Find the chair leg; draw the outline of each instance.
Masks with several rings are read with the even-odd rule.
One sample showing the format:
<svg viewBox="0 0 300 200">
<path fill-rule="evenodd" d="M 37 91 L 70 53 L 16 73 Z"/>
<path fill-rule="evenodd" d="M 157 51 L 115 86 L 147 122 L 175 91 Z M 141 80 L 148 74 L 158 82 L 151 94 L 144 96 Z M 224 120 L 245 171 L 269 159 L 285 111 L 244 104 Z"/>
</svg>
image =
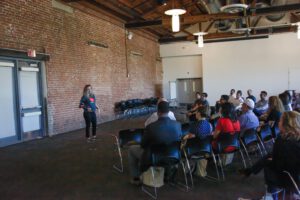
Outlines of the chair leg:
<svg viewBox="0 0 300 200">
<path fill-rule="evenodd" d="M 220 177 L 218 168 L 216 158 L 213 152 L 212 151 L 212 155 L 215 166 L 218 179 L 219 181 L 220 179 Z"/>
<path fill-rule="evenodd" d="M 219 154 L 217 155 L 219 162 L 219 164 L 221 169 L 222 177 L 223 181 L 225 181 L 225 177 L 224 173 L 223 166 L 221 158 L 221 155 Z"/>
<path fill-rule="evenodd" d="M 246 170 L 247 166 L 244 158 L 243 152 L 242 154 L 241 148 L 239 151 L 241 155 L 244 167 Z"/>
<path fill-rule="evenodd" d="M 189 174 L 191 181 L 192 187 L 191 185 L 192 189 L 194 185 L 193 182 L 193 178 L 191 170 L 189 161 L 187 157 L 187 155 L 184 149 L 183 153 L 184 151 L 184 154 L 186 162 L 188 168 Z M 183 169 L 183 170 L 185 174 L 186 177 L 185 169 Z M 188 188 L 188 183 L 187 186 Z"/>
<path fill-rule="evenodd" d="M 189 191 L 188 181 L 185 169 L 184 163 L 181 161 L 181 165 L 183 170 L 185 181 L 186 185 L 185 183 L 186 191 Z M 193 179 L 190 168 L 189 171 L 189 173 L 191 177 L 191 181 L 192 187 L 193 189 Z M 189 166 L 188 167 L 189 169 Z"/>
<path fill-rule="evenodd" d="M 147 190 L 144 186 L 143 184 L 142 187 L 142 191 L 144 192 L 154 199 L 157 199 L 157 190 L 154 174 L 154 170 L 153 172 L 154 167 L 151 167 L 152 180 L 154 184 L 154 194 Z"/>
<path fill-rule="evenodd" d="M 250 164 L 251 167 L 253 164 L 248 152 L 246 147 L 243 141 L 241 139 L 240 143 L 241 143 L 243 147 L 245 152 Z"/>
<path fill-rule="evenodd" d="M 113 168 L 117 170 L 118 172 L 123 173 L 124 169 L 123 164 L 123 160 L 122 155 L 121 148 L 119 144 L 119 140 L 117 136 L 113 135 L 113 137 L 114 137 L 116 141 L 115 142 L 116 147 L 117 145 L 117 149 L 120 160 L 120 167 L 116 165 L 113 165 Z"/>
<path fill-rule="evenodd" d="M 263 142 L 259 136 L 257 136 L 258 140 L 259 140 L 260 144 L 263 149 L 265 153 L 266 156 L 268 153 L 266 150 L 266 149 Z"/>
<path fill-rule="evenodd" d="M 260 146 L 258 142 L 257 143 L 257 147 L 260 153 L 261 157 L 263 157 L 263 153 Z"/>
</svg>

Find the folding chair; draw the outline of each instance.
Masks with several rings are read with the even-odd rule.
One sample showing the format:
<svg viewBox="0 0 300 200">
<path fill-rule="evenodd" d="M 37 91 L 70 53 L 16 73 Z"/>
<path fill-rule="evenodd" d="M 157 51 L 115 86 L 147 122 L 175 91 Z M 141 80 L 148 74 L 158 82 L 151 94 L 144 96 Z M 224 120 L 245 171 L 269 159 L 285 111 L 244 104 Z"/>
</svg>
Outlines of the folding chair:
<svg viewBox="0 0 300 200">
<path fill-rule="evenodd" d="M 124 170 L 122 153 L 122 149 L 127 146 L 127 145 L 132 143 L 137 144 L 139 144 L 141 141 L 144 130 L 145 129 L 126 129 L 128 130 L 123 130 L 119 131 L 119 135 L 117 137 L 116 135 L 112 135 L 115 139 L 115 143 L 119 157 L 120 162 L 120 166 L 114 165 L 113 164 L 113 168 L 122 173 L 123 173 Z"/>
<path fill-rule="evenodd" d="M 155 184 L 155 180 L 153 168 L 158 167 L 162 167 L 166 168 L 167 167 L 176 166 L 179 164 L 181 164 L 184 173 L 186 185 L 186 189 L 188 192 L 188 186 L 187 179 L 183 162 L 181 160 L 180 146 L 181 142 L 175 142 L 171 144 L 163 144 L 155 145 L 151 146 L 150 150 L 151 152 L 151 159 L 152 157 L 151 163 L 152 161 L 151 166 L 152 182 L 154 183 L 153 192 L 150 192 L 143 184 L 142 187 L 142 191 L 149 195 L 151 197 L 155 199 L 157 199 L 158 195 L 157 194 L 157 188 L 158 188 Z"/>
<path fill-rule="evenodd" d="M 267 153 L 267 151 L 265 145 L 266 143 L 273 142 L 273 143 L 275 142 L 273 137 L 272 132 L 270 125 L 266 124 L 261 127 L 260 131 L 257 132 L 258 138 L 265 152 L 266 155 Z"/>
<path fill-rule="evenodd" d="M 218 177 L 217 180 L 219 180 L 220 179 L 216 159 L 211 146 L 212 136 L 208 136 L 202 139 L 196 137 L 196 138 L 189 139 L 187 140 L 185 145 L 182 150 L 183 151 L 184 159 L 185 159 L 191 181 L 192 189 L 194 185 L 192 171 L 190 165 L 190 160 L 196 160 L 196 161 L 207 158 L 212 157 L 216 168 L 216 172 Z M 217 179 L 216 178 L 208 176 L 213 179 Z"/>
<path fill-rule="evenodd" d="M 187 136 L 188 131 L 189 133 L 190 128 L 190 124 L 188 123 L 183 123 L 181 126 L 182 132 L 182 136 L 183 138 L 186 134 Z"/>
<path fill-rule="evenodd" d="M 291 172 L 285 171 L 282 172 L 288 175 L 286 176 L 290 177 L 289 178 L 294 188 L 294 191 L 299 197 L 300 200 L 300 191 L 298 186 L 296 182 L 290 173 Z"/>
<path fill-rule="evenodd" d="M 223 181 L 225 180 L 225 178 L 222 161 L 221 160 L 221 155 L 224 155 L 237 152 L 237 151 L 240 152 L 242 160 L 245 169 L 247 166 L 244 157 L 244 156 L 240 148 L 239 139 L 239 133 L 232 134 L 228 133 L 220 133 L 217 140 L 217 148 L 216 153 L 215 153 L 219 160 L 219 164 L 221 169 Z M 232 148 L 232 150 L 228 150 L 228 146 Z"/>
<path fill-rule="evenodd" d="M 245 151 L 246 155 L 248 158 L 250 165 L 253 165 L 251 158 L 250 159 L 248 148 L 252 146 L 256 145 L 257 149 L 262 157 L 263 157 L 263 154 L 260 146 L 260 142 L 256 133 L 256 130 L 252 128 L 253 129 L 249 129 L 245 130 L 242 137 L 240 137 L 240 142 L 243 147 L 244 151 Z"/>
</svg>

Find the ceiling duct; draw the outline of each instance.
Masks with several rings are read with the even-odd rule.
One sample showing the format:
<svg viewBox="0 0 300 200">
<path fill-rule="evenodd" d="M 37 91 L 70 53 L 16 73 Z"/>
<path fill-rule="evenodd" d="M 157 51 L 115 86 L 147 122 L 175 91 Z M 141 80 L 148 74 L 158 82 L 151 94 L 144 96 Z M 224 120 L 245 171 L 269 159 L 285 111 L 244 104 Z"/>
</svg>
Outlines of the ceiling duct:
<svg viewBox="0 0 300 200">
<path fill-rule="evenodd" d="M 213 14 L 220 13 L 221 10 L 219 9 L 223 6 L 222 5 L 220 1 L 221 0 L 199 0 L 198 2 L 201 6 L 205 8 L 208 14 Z M 221 21 L 216 21 L 215 24 L 216 28 L 220 31 L 226 31 L 230 29 L 232 25 L 233 20 L 223 20 Z"/>
<path fill-rule="evenodd" d="M 265 1 L 263 1 L 256 3 L 256 8 L 263 8 L 267 7 L 274 6 L 286 5 L 286 1 L 288 0 L 271 0 L 267 2 Z M 276 22 L 282 19 L 285 15 L 283 12 L 282 14 L 280 14 L 270 15 L 266 16 L 266 19 L 273 22 Z"/>
</svg>

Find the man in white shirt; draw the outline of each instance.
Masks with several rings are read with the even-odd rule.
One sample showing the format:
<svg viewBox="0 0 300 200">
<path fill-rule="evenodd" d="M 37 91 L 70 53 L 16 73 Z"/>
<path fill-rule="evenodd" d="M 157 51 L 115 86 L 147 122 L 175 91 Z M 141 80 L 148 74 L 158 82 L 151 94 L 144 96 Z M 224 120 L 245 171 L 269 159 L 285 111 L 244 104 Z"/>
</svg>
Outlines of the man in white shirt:
<svg viewBox="0 0 300 200">
<path fill-rule="evenodd" d="M 158 120 L 158 116 L 157 112 L 154 112 L 145 122 L 145 127 L 154 122 Z M 171 111 L 168 112 L 168 116 L 171 120 L 175 120 L 176 122 L 176 119 L 174 113 Z M 158 104 L 163 101 L 168 102 L 165 98 L 160 98 L 157 103 Z"/>
</svg>

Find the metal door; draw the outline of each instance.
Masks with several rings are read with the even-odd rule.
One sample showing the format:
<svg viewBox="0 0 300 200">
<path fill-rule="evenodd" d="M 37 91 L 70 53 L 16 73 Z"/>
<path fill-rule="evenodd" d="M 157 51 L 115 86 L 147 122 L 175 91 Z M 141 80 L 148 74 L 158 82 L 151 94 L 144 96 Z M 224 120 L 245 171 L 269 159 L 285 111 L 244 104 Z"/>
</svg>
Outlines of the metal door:
<svg viewBox="0 0 300 200">
<path fill-rule="evenodd" d="M 14 77 L 15 67 L 15 63 L 11 61 L 4 60 L 0 60 L 0 76 L 1 84 L 0 82 L 1 87 L 0 102 L 0 146 L 2 146 L 3 142 L 9 140 L 17 140 L 17 125 L 16 121 L 17 117 L 16 107 L 15 88 L 15 81 Z"/>
<path fill-rule="evenodd" d="M 177 79 L 177 90 L 178 102 L 182 104 L 189 104 L 194 102 L 196 92 L 202 92 L 202 79 L 200 78 L 190 78 L 188 79 Z"/>
<path fill-rule="evenodd" d="M 25 61 L 18 61 L 19 73 L 18 71 L 19 83 L 19 96 L 20 100 L 21 120 L 22 139 L 25 140 L 41 137 L 42 135 L 43 124 L 42 121 L 42 108 L 41 89 L 40 70 L 39 63 L 35 62 Z"/>
</svg>

